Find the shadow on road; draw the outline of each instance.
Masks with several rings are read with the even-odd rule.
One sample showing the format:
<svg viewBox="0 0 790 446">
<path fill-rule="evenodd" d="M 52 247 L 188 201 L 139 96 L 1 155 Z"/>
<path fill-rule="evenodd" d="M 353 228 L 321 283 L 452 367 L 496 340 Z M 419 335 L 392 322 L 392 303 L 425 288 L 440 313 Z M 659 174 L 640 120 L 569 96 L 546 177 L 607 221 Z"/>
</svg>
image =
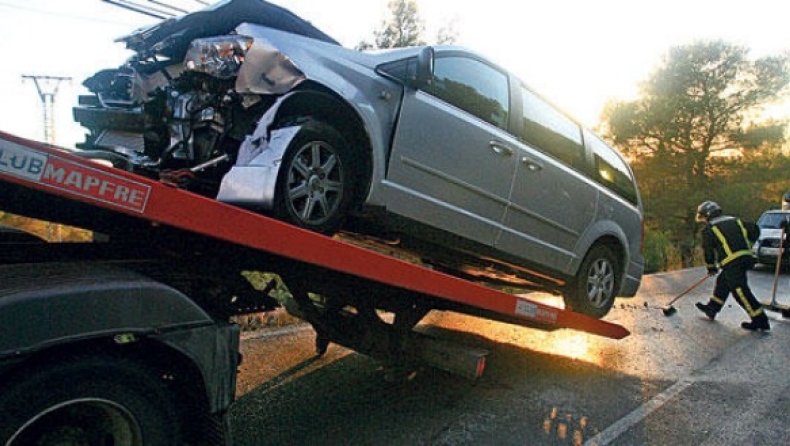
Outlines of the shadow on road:
<svg viewBox="0 0 790 446">
<path fill-rule="evenodd" d="M 509 343 L 498 342 L 477 334 L 433 326 L 421 328 L 434 336 L 491 351 L 485 376 L 477 381 L 466 380 L 432 368 L 420 369 L 413 379 L 393 382 L 383 379 L 386 371 L 377 361 L 355 353 L 350 353 L 293 379 L 310 366 L 317 366 L 317 359 L 307 359 L 246 394 L 233 406 L 232 415 L 235 441 L 239 445 L 321 444 L 326 445 L 370 444 L 409 445 L 491 444 L 570 445 L 580 444 L 664 389 L 672 383 L 637 378 L 581 360 L 537 351 Z M 519 333 L 526 335 L 534 330 L 516 328 Z"/>
</svg>

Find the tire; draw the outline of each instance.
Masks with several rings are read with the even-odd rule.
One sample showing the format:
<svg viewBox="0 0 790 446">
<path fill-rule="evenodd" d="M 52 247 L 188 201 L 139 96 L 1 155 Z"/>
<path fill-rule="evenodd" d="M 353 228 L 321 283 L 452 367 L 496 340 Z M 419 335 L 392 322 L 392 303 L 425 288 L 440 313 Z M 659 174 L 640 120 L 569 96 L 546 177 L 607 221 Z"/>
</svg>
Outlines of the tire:
<svg viewBox="0 0 790 446">
<path fill-rule="evenodd" d="M 619 271 L 617 259 L 610 249 L 598 244 L 585 257 L 577 275 L 569 291 L 564 297 L 566 307 L 576 312 L 600 319 L 608 313 L 614 304 L 619 282 Z"/>
<path fill-rule="evenodd" d="M 8 446 L 37 445 L 114 445 L 118 446 L 161 445 L 182 445 L 179 419 L 172 394 L 156 374 L 135 363 L 123 360 L 98 357 L 85 357 L 36 370 L 31 374 L 21 374 L 17 379 L 4 377 L 4 388 L 0 396 L 0 412 L 4 415 L 0 426 L 0 444 Z"/>
<path fill-rule="evenodd" d="M 276 188 L 274 209 L 275 217 L 292 224 L 312 231 L 332 236 L 339 231 L 346 217 L 353 200 L 354 174 L 349 152 L 349 145 L 339 132 L 327 124 L 317 121 L 309 121 L 303 125 L 286 149 Z"/>
<path fill-rule="evenodd" d="M 132 167 L 131 163 L 128 157 L 124 155 L 107 150 L 97 149 L 93 150 L 86 150 L 73 152 L 74 154 L 92 160 L 101 164 L 108 165 L 122 170 L 131 171 Z"/>
</svg>

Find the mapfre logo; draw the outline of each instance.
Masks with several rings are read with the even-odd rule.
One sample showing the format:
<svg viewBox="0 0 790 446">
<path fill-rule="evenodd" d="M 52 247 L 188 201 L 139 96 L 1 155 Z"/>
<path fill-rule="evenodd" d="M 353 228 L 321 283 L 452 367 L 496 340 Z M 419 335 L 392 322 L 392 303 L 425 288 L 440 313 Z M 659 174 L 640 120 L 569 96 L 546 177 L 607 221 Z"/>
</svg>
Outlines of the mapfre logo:
<svg viewBox="0 0 790 446">
<path fill-rule="evenodd" d="M 140 213 L 144 212 L 150 193 L 150 186 L 127 179 L 110 173 L 39 152 L 9 141 L 0 140 L 0 172 L 5 173 L 74 194 Z"/>
</svg>

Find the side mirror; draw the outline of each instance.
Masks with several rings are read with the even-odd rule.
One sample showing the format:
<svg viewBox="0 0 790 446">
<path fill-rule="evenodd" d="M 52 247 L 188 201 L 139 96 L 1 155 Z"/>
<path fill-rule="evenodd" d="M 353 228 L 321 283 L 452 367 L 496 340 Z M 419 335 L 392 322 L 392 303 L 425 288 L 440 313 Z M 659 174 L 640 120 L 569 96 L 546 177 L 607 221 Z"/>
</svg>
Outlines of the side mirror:
<svg viewBox="0 0 790 446">
<path fill-rule="evenodd" d="M 419 88 L 429 84 L 433 80 L 434 64 L 434 56 L 435 56 L 433 47 L 427 46 L 420 51 L 417 56 L 414 77 L 409 80 L 409 85 L 414 88 Z"/>
</svg>

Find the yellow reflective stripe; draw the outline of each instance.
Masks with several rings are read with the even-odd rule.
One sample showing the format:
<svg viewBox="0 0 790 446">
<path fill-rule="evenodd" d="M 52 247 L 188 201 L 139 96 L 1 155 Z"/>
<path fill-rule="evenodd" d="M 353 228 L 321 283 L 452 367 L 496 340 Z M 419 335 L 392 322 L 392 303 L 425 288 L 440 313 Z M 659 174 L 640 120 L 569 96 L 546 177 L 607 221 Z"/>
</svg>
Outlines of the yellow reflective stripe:
<svg viewBox="0 0 790 446">
<path fill-rule="evenodd" d="M 749 239 L 747 231 L 743 224 L 741 220 L 737 220 L 737 222 L 740 228 L 744 238 L 747 242 L 747 246 L 748 245 Z"/>
<path fill-rule="evenodd" d="M 750 256 L 752 255 L 750 251 L 748 250 L 742 250 L 728 256 L 720 262 L 720 265 L 723 266 L 736 259 L 745 256 Z"/>
<path fill-rule="evenodd" d="M 731 249 L 726 239 L 718 227 L 714 226 L 712 226 L 712 231 L 719 240 L 727 256 L 728 259 L 730 255 L 732 255 Z"/>
<path fill-rule="evenodd" d="M 739 299 L 747 313 L 751 318 L 758 316 L 764 312 L 762 307 L 755 309 L 750 306 L 748 301 L 743 291 L 740 287 L 735 290 L 737 298 Z"/>
<path fill-rule="evenodd" d="M 724 305 L 724 301 L 720 299 L 715 296 L 712 296 L 710 300 L 722 306 Z"/>
<path fill-rule="evenodd" d="M 712 226 L 712 231 L 717 238 L 720 242 L 725 252 L 726 256 L 725 258 L 720 260 L 719 264 L 723 266 L 737 258 L 747 255 L 751 255 L 751 251 L 747 249 L 739 251 L 733 253 L 731 248 L 727 242 L 727 240 L 721 232 L 719 228 L 715 226 Z M 739 226 L 744 234 L 744 238 L 746 239 L 746 231 L 744 227 L 740 221 L 738 221 Z"/>
</svg>

